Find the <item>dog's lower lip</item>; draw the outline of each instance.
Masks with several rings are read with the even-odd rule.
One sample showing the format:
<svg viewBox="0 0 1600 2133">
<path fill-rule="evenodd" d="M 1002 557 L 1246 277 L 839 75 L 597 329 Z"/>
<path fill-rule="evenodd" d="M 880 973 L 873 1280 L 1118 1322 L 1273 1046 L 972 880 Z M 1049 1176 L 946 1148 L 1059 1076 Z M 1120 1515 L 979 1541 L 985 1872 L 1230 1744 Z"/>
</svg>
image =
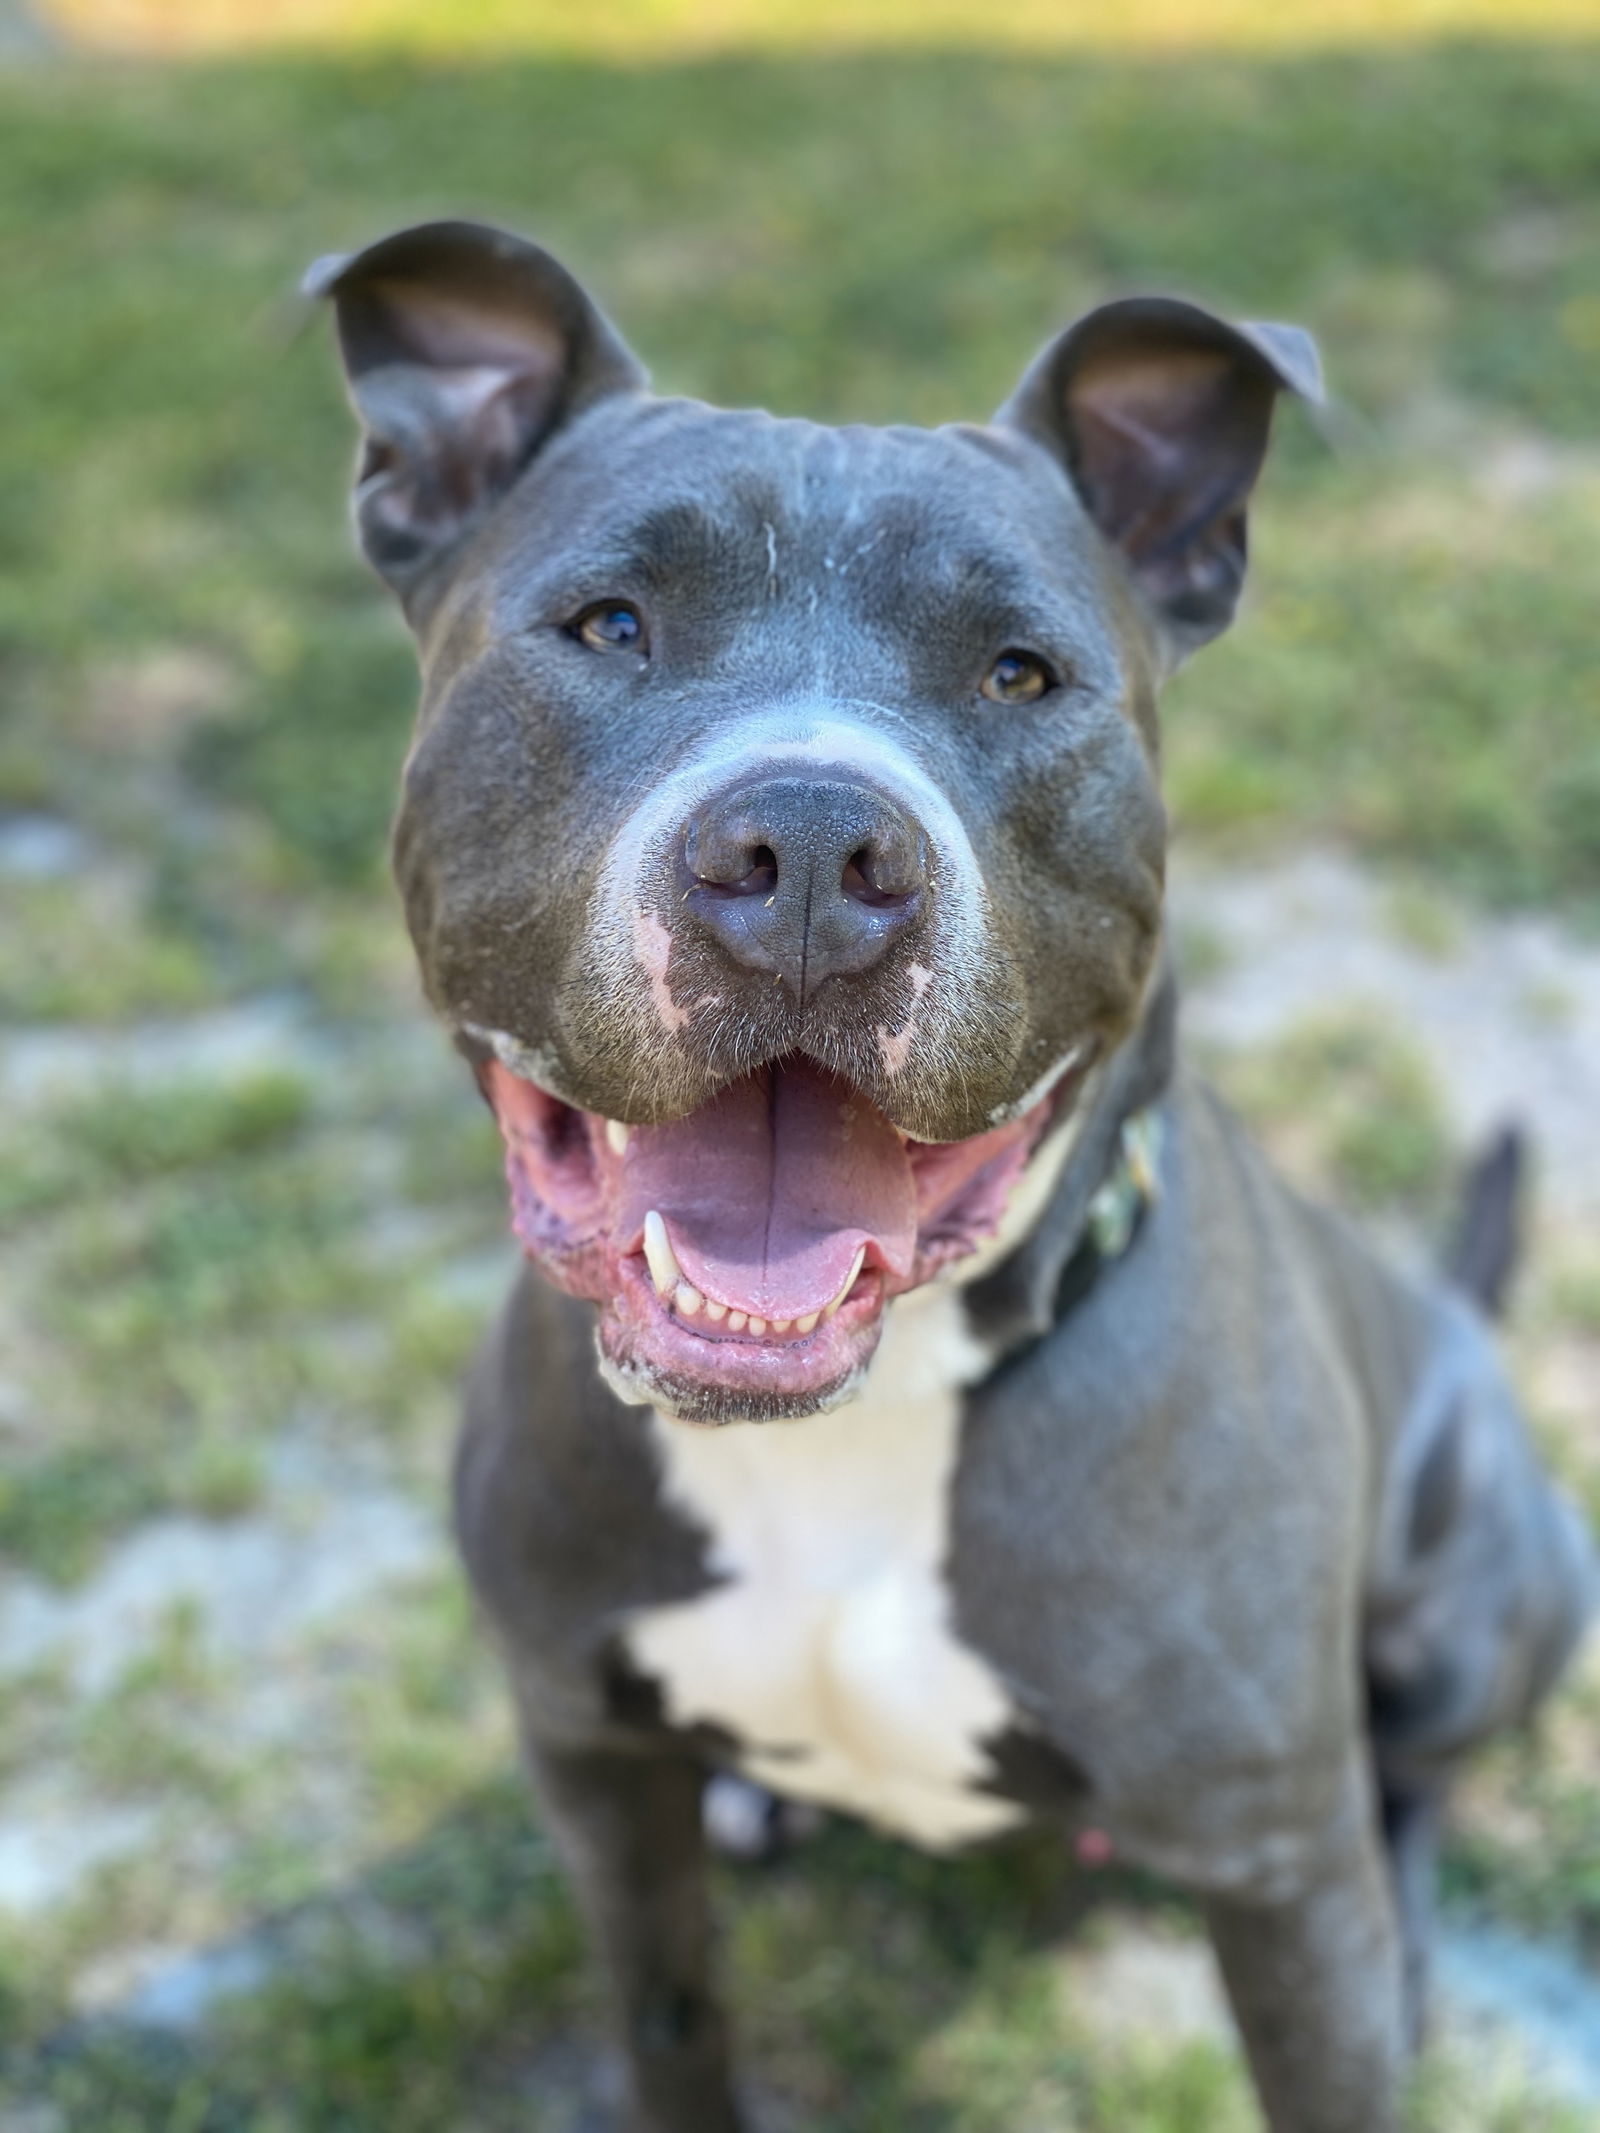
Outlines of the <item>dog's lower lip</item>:
<svg viewBox="0 0 1600 2133">
<path fill-rule="evenodd" d="M 614 1290 L 600 1307 L 599 1346 L 614 1383 L 627 1395 L 692 1419 L 728 1420 L 756 1413 L 806 1414 L 833 1403 L 841 1388 L 858 1376 L 876 1345 L 884 1319 L 882 1279 L 870 1271 L 841 1310 L 807 1336 L 737 1333 L 680 1316 L 657 1294 L 640 1254 L 622 1260 Z"/>
</svg>

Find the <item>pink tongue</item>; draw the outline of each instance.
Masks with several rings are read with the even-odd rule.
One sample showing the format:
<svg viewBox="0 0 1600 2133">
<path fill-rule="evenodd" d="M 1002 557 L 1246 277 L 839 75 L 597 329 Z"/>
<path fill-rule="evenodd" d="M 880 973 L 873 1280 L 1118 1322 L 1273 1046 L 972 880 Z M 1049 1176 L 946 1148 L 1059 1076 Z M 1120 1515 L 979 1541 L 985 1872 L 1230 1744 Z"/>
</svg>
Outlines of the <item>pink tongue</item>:
<svg viewBox="0 0 1600 2133">
<path fill-rule="evenodd" d="M 691 1283 L 718 1301 L 773 1320 L 799 1317 L 821 1309 L 837 1295 L 862 1244 L 875 1245 L 883 1263 L 902 1279 L 910 1273 L 916 1242 L 917 1198 L 910 1160 L 892 1125 L 864 1095 L 810 1063 L 796 1062 L 746 1076 L 687 1118 L 664 1126 L 634 1129 L 623 1166 L 618 1226 L 623 1235 L 635 1234 L 651 1208 L 661 1213 L 681 1268 Z"/>
</svg>

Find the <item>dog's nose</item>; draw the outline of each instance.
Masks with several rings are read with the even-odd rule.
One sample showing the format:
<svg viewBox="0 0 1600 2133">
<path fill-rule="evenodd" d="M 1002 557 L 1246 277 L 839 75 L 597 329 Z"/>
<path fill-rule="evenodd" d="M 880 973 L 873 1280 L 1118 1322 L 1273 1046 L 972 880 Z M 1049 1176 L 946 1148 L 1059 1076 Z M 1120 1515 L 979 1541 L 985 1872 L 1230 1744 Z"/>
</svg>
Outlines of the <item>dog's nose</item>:
<svg viewBox="0 0 1600 2133">
<path fill-rule="evenodd" d="M 774 973 L 804 1002 L 826 979 L 865 972 L 882 959 L 894 938 L 916 922 L 927 899 L 926 839 L 918 822 L 876 789 L 847 779 L 787 777 L 751 781 L 710 801 L 685 827 L 683 850 L 692 881 L 685 902 L 695 920 L 735 962 L 751 970 Z"/>
</svg>

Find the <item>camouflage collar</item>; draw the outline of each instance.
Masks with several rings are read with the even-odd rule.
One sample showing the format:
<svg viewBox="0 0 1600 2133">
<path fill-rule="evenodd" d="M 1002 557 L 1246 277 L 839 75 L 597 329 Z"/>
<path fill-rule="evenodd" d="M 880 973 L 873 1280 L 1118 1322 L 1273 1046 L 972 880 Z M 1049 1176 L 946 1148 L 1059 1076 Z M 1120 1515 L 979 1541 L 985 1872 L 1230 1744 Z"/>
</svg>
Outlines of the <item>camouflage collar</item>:
<svg viewBox="0 0 1600 2133">
<path fill-rule="evenodd" d="M 1091 1197 L 1079 1241 L 1062 1268 L 1055 1294 L 1051 1325 L 1057 1326 L 1085 1299 L 1106 1267 L 1127 1254 L 1149 1210 L 1157 1204 L 1161 1192 L 1160 1163 L 1166 1125 L 1158 1104 L 1151 1103 L 1124 1120 L 1119 1130 L 1116 1151 L 1109 1173 Z"/>
</svg>

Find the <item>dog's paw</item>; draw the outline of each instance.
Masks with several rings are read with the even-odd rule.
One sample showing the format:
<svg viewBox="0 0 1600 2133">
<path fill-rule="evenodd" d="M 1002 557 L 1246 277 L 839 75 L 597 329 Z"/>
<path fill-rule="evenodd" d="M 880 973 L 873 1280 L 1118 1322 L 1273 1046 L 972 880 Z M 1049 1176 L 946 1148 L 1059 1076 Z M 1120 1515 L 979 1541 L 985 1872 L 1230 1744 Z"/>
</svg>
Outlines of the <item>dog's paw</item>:
<svg viewBox="0 0 1600 2133">
<path fill-rule="evenodd" d="M 746 1862 L 764 1862 L 776 1858 L 793 1845 L 815 1834 L 823 1824 L 823 1811 L 808 1803 L 786 1800 L 734 1772 L 715 1772 L 706 1785 L 702 1810 L 705 1833 L 711 1848 L 723 1857 Z"/>
</svg>

